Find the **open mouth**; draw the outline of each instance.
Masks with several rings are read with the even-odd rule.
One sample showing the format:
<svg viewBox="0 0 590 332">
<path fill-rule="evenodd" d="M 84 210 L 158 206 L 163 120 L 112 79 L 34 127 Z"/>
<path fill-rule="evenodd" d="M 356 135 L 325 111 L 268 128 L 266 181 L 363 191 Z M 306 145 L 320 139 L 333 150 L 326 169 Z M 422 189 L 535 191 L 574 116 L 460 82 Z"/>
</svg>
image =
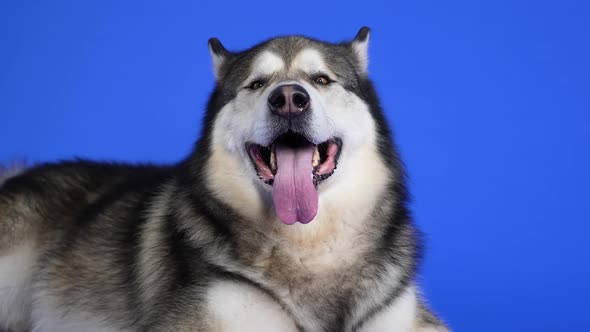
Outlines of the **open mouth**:
<svg viewBox="0 0 590 332">
<path fill-rule="evenodd" d="M 257 173 L 261 180 L 272 187 L 274 205 L 278 216 L 285 224 L 291 224 L 295 222 L 308 223 L 314 218 L 317 212 L 318 201 L 317 186 L 323 181 L 331 176 L 336 168 L 342 145 L 341 139 L 333 138 L 318 145 L 313 144 L 302 135 L 290 131 L 278 137 L 269 147 L 267 147 L 251 143 L 246 143 L 246 148 L 254 164 Z"/>
</svg>

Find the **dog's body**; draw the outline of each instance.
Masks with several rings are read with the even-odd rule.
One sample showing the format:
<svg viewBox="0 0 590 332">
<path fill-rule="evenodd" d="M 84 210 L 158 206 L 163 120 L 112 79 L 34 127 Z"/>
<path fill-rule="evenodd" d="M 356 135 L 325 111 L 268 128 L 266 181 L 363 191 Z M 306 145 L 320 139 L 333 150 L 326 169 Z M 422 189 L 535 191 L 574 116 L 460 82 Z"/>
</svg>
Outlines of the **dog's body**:
<svg viewBox="0 0 590 332">
<path fill-rule="evenodd" d="M 351 43 L 329 44 L 302 37 L 275 38 L 242 53 L 230 53 L 215 39 L 209 40 L 217 82 L 208 106 L 203 133 L 192 154 L 180 164 L 168 167 L 119 165 L 80 161 L 38 166 L 16 176 L 0 176 L 0 328 L 15 331 L 448 331 L 421 303 L 414 281 L 419 248 L 417 233 L 407 211 L 403 172 L 376 96 L 366 73 L 369 30 L 364 27 Z"/>
</svg>

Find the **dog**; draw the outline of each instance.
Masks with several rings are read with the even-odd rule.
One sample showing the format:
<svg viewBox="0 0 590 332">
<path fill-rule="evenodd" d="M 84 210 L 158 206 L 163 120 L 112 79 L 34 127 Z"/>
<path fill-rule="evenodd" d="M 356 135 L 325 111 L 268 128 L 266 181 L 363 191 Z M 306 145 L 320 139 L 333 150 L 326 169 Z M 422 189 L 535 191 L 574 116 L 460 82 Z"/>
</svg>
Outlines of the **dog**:
<svg viewBox="0 0 590 332">
<path fill-rule="evenodd" d="M 376 92 L 367 74 L 370 30 L 364 26 L 352 40 L 334 44 L 302 36 L 277 37 L 240 52 L 229 52 L 216 37 L 209 40 L 215 83 L 204 118 L 202 134 L 188 158 L 169 166 L 105 163 L 80 160 L 43 164 L 17 171 L 3 171 L 0 182 L 0 329 L 7 331 L 107 331 L 112 332 L 157 331 L 449 331 L 424 303 L 415 280 L 421 250 L 420 237 L 408 210 L 404 171 Z"/>
</svg>

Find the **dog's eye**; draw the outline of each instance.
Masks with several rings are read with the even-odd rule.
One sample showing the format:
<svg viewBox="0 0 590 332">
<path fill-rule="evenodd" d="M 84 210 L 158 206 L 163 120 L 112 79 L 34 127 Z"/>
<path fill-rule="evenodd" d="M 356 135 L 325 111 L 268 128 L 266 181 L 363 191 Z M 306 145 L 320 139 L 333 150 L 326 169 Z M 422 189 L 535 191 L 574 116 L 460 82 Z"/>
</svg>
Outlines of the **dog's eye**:
<svg viewBox="0 0 590 332">
<path fill-rule="evenodd" d="M 320 85 L 327 85 L 331 83 L 332 82 L 327 76 L 323 75 L 322 75 L 315 78 L 315 83 L 319 84 Z"/>
<path fill-rule="evenodd" d="M 264 83 L 258 80 L 257 80 L 250 83 L 247 88 L 249 89 L 256 90 L 262 88 L 264 85 Z"/>
</svg>

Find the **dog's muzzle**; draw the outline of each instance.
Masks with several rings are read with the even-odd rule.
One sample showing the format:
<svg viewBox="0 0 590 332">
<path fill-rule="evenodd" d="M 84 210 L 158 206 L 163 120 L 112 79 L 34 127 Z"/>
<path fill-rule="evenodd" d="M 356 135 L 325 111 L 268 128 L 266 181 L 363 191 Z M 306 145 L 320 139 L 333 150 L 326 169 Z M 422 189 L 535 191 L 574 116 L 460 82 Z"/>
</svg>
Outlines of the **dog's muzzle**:
<svg viewBox="0 0 590 332">
<path fill-rule="evenodd" d="M 317 185 L 331 176 L 336 168 L 342 145 L 341 139 L 334 137 L 322 142 L 317 142 L 308 132 L 312 118 L 312 111 L 310 95 L 303 86 L 295 83 L 291 84 L 285 83 L 274 88 L 270 93 L 267 101 L 269 111 L 267 124 L 273 133 L 271 142 L 262 145 L 251 142 L 246 142 L 246 149 L 252 161 L 259 178 L 272 187 L 272 193 L 275 210 L 280 220 L 287 224 L 311 222 L 317 214 L 319 201 Z"/>
</svg>

